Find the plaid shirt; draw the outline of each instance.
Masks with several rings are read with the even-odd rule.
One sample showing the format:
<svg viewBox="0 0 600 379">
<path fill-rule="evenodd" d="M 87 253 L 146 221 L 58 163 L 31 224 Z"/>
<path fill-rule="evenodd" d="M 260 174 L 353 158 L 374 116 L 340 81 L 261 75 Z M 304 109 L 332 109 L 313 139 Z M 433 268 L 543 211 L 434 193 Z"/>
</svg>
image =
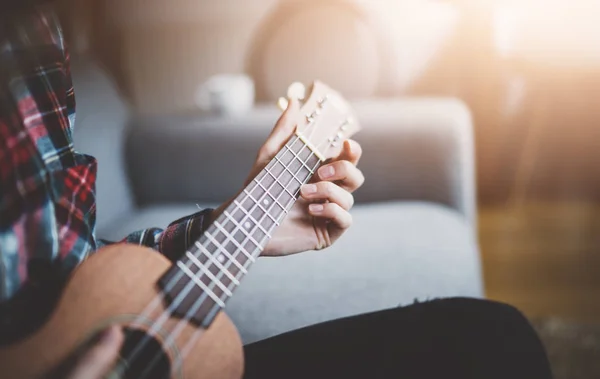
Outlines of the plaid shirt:
<svg viewBox="0 0 600 379">
<path fill-rule="evenodd" d="M 11 299 L 22 292 L 36 292 L 31 289 L 44 287 L 56 282 L 63 283 L 68 274 L 93 252 L 107 243 L 95 237 L 95 197 L 96 161 L 93 157 L 76 152 L 73 145 L 72 134 L 75 123 L 75 95 L 70 75 L 69 56 L 58 22 L 53 13 L 40 9 L 32 10 L 10 20 L 0 20 L 0 304 L 6 308 Z M 166 230 L 155 228 L 136 232 L 126 237 L 122 242 L 140 244 L 156 249 L 173 260 L 203 233 L 205 215 L 211 210 L 206 210 L 172 223 Z M 8 312 L 0 306 L 0 325 L 3 311 L 6 319 Z"/>
</svg>

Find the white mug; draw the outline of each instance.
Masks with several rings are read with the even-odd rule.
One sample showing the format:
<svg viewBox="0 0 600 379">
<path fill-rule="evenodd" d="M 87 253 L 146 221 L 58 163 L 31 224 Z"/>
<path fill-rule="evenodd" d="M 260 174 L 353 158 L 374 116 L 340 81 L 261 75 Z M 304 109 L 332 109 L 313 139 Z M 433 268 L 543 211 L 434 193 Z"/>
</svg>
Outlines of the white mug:
<svg viewBox="0 0 600 379">
<path fill-rule="evenodd" d="M 254 104 L 255 96 L 255 88 L 253 80 L 246 75 L 232 75 L 222 74 L 213 76 L 201 85 L 196 94 L 196 104 L 202 111 L 224 115 L 237 115 L 245 113 L 251 110 Z"/>
</svg>

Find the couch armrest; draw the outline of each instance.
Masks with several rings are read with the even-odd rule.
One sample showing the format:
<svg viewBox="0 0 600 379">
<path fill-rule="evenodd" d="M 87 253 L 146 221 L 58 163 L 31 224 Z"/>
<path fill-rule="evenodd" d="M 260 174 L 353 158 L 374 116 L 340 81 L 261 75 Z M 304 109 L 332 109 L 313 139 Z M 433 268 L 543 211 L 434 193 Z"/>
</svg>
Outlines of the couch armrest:
<svg viewBox="0 0 600 379">
<path fill-rule="evenodd" d="M 475 221 L 475 199 L 472 125 L 469 110 L 460 102 L 453 99 L 418 99 L 385 99 L 353 102 L 363 129 L 355 138 L 363 145 L 364 154 L 359 166 L 364 172 L 368 182 L 356 194 L 357 202 L 380 202 L 402 200 L 428 201 L 445 205 L 459 211 L 470 223 Z M 201 117 L 191 115 L 151 117 L 136 120 L 128 142 L 128 168 L 136 198 L 139 204 L 184 202 L 189 201 L 216 203 L 226 200 L 238 190 L 249 171 L 257 152 L 280 114 L 274 106 L 258 107 L 249 114 L 237 118 Z"/>
<path fill-rule="evenodd" d="M 364 159 L 359 163 L 367 179 L 364 186 L 356 194 L 356 200 L 366 202 L 400 200 L 412 200 L 427 201 L 445 205 L 458 211 L 474 226 L 476 217 L 475 169 L 473 127 L 470 112 L 465 104 L 456 99 L 442 98 L 411 98 L 405 99 L 370 100 L 354 104 L 364 129 L 356 138 L 361 144 L 364 150 Z"/>
</svg>

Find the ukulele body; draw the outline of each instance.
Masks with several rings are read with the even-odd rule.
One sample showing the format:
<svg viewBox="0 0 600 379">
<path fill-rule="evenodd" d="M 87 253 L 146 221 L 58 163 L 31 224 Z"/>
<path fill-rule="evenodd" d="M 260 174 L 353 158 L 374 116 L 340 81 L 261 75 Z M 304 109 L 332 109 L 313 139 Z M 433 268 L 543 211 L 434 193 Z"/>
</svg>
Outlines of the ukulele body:
<svg viewBox="0 0 600 379">
<path fill-rule="evenodd" d="M 69 361 L 77 351 L 110 324 L 121 324 L 129 336 L 125 344 L 144 337 L 147 331 L 166 309 L 163 302 L 143 321 L 143 326 L 129 329 L 128 325 L 138 318 L 159 293 L 156 284 L 158 280 L 171 266 L 171 262 L 158 253 L 150 249 L 132 245 L 121 244 L 101 249 L 76 269 L 51 317 L 37 332 L 11 346 L 0 348 L 0 375 L 7 379 L 38 379 L 51 377 L 61 370 L 60 366 Z M 167 335 L 182 320 L 170 317 L 146 346 L 156 349 L 144 352 L 150 362 L 159 353 L 159 363 L 155 374 L 146 376 L 150 379 L 178 378 L 193 379 L 240 379 L 243 372 L 243 350 L 241 341 L 236 329 L 226 315 L 220 313 L 208 329 L 200 331 L 201 335 L 195 341 L 173 375 L 159 376 L 159 372 L 170 372 L 190 338 L 199 329 L 194 325 L 186 322 L 180 334 L 170 346 L 163 345 Z M 132 370 L 125 378 L 136 378 L 139 374 Z"/>
<path fill-rule="evenodd" d="M 122 325 L 126 332 L 126 341 L 117 367 L 126 367 L 125 375 L 111 374 L 108 379 L 240 379 L 243 372 L 243 350 L 240 338 L 234 326 L 223 313 L 219 313 L 249 267 L 259 256 L 275 228 L 279 225 L 295 203 L 302 185 L 308 183 L 322 163 L 340 156 L 344 142 L 359 130 L 360 126 L 351 107 L 337 92 L 320 82 L 314 81 L 298 113 L 286 116 L 294 118 L 281 122 L 294 126 L 294 132 L 279 152 L 212 224 L 175 265 L 149 248 L 120 244 L 102 249 L 76 269 L 53 314 L 40 330 L 20 342 L 0 349 L 0 373 L 3 379 L 33 379 L 64 378 L 74 355 L 100 331 L 112 324 Z M 176 312 L 165 313 L 165 304 L 155 300 L 160 295 L 175 298 L 182 297 L 175 307 Z M 158 287 L 158 283 L 171 274 L 183 278 L 172 286 Z M 194 316 L 196 323 L 186 323 L 175 317 L 162 317 L 174 313 Z M 140 339 L 148 342 L 141 357 L 137 348 Z M 197 329 L 205 320 L 212 323 L 208 330 Z M 147 306 L 153 302 L 158 306 L 147 316 Z M 187 343 L 190 336 L 197 335 L 202 334 L 192 345 Z M 152 375 L 143 376 L 148 367 L 152 367 Z M 176 287 L 182 283 L 193 292 Z M 172 329 L 181 332 L 171 339 Z M 139 315 L 144 315 L 143 323 L 139 322 Z M 157 358 L 157 365 L 148 365 Z M 157 288 L 166 288 L 164 294 Z M 133 355 L 138 359 L 127 359 Z"/>
</svg>

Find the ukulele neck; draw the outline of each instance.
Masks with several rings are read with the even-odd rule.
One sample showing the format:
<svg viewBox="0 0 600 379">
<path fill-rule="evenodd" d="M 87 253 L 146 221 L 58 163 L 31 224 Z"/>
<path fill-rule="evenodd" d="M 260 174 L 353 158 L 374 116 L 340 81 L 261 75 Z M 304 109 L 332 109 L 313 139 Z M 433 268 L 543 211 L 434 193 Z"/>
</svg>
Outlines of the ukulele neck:
<svg viewBox="0 0 600 379">
<path fill-rule="evenodd" d="M 251 265 L 258 258 L 270 239 L 273 231 L 287 215 L 297 199 L 301 186 L 309 181 L 322 162 L 310 145 L 299 135 L 295 135 L 288 142 L 260 173 L 243 190 L 184 255 L 160 280 L 159 284 L 166 298 L 169 308 L 175 316 L 192 318 L 190 321 L 207 328 L 232 295 Z"/>
</svg>

